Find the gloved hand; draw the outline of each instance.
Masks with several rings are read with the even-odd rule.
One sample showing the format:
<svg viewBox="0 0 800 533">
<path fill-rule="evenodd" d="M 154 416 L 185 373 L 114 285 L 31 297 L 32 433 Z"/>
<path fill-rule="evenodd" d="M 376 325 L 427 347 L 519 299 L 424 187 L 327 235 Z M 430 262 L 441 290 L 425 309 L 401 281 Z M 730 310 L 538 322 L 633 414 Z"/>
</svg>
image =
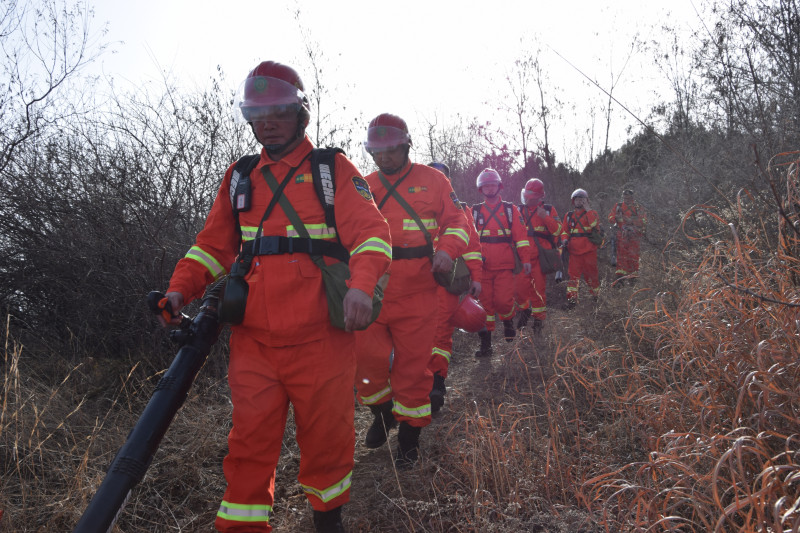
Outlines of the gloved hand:
<svg viewBox="0 0 800 533">
<path fill-rule="evenodd" d="M 482 288 L 481 283 L 476 281 L 472 281 L 470 287 L 469 291 L 468 291 L 470 295 L 477 299 L 479 296 L 481 292 Z"/>
<path fill-rule="evenodd" d="M 431 272 L 450 272 L 453 267 L 453 260 L 448 253 L 443 250 L 437 250 L 434 254 L 432 261 L 432 265 Z"/>
</svg>

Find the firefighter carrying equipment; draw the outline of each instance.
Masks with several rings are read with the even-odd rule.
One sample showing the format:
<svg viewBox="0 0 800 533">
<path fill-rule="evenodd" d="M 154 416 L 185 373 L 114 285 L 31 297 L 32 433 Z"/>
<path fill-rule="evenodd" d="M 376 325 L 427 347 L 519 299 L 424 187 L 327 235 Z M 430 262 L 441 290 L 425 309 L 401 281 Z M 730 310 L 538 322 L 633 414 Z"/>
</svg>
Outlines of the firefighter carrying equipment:
<svg viewBox="0 0 800 533">
<path fill-rule="evenodd" d="M 296 168 L 289 172 L 280 185 L 268 169 L 262 168 L 262 175 L 273 193 L 273 197 L 263 216 L 256 235 L 250 246 L 243 246 L 239 256 L 232 267 L 220 300 L 220 316 L 223 323 L 238 325 L 243 321 L 249 287 L 244 279 L 255 256 L 291 253 L 308 253 L 315 264 L 320 268 L 325 289 L 331 323 L 339 329 L 345 329 L 343 300 L 348 288 L 345 281 L 350 278 L 349 254 L 341 243 L 312 239 L 294 208 L 281 192 L 296 172 Z M 312 181 L 326 216 L 326 225 L 336 227 L 333 201 L 335 190 L 334 170 L 336 153 L 345 153 L 339 148 L 312 149 L 311 156 Z M 250 206 L 250 183 L 249 172 L 255 166 L 251 159 L 257 163 L 260 155 L 242 157 L 237 163 L 232 176 L 230 192 L 233 212 L 238 224 L 239 212 L 248 210 Z M 263 224 L 278 201 L 300 237 L 260 236 Z M 369 324 L 376 320 L 382 306 L 383 292 L 388 281 L 388 274 L 383 274 L 373 292 L 373 309 Z M 336 260 L 328 264 L 323 256 Z M 242 169 L 237 175 L 240 164 Z"/>
<path fill-rule="evenodd" d="M 483 230 L 488 223 L 481 211 L 481 204 L 474 204 L 472 207 L 473 217 L 477 230 L 480 235 L 480 243 L 509 243 L 511 247 L 514 259 L 514 266 L 512 272 L 515 275 L 520 273 L 523 268 L 521 259 L 515 243 L 514 243 L 511 235 L 491 236 L 486 236 L 482 235 Z M 495 207 L 489 211 L 489 218 L 494 218 L 500 228 L 504 227 L 500 221 L 496 218 L 496 212 L 501 204 L 508 224 L 509 232 L 512 227 L 513 213 L 513 203 L 501 200 Z"/>
<path fill-rule="evenodd" d="M 472 333 L 476 333 L 482 329 L 485 325 L 486 317 L 486 312 L 479 302 L 469 295 L 464 295 L 458 305 L 451 319 L 453 326 L 464 331 Z"/>
<path fill-rule="evenodd" d="M 604 243 L 605 237 L 605 230 L 599 223 L 593 227 L 590 232 L 579 232 L 569 233 L 569 238 L 576 237 L 586 237 L 593 245 L 600 247 Z M 571 228 L 574 226 L 574 211 L 569 211 L 566 216 L 568 223 L 568 227 Z M 580 223 L 580 220 L 576 221 Z"/>
<path fill-rule="evenodd" d="M 394 198 L 412 218 L 423 234 L 427 244 L 420 247 L 405 248 L 393 247 L 392 254 L 393 259 L 400 259 L 422 257 L 428 256 L 432 258 L 434 249 L 431 235 L 418 215 L 403 197 L 397 192 L 397 188 L 400 184 L 409 174 L 414 166 L 413 163 L 408 171 L 393 184 L 390 184 L 382 172 L 377 172 L 383 186 L 387 189 L 387 193 L 377 206 L 380 210 L 390 197 Z M 454 259 L 452 269 L 448 272 L 434 272 L 433 276 L 437 283 L 445 288 L 448 292 L 460 295 L 466 293 L 471 285 L 471 275 L 463 258 L 459 257 Z"/>
</svg>

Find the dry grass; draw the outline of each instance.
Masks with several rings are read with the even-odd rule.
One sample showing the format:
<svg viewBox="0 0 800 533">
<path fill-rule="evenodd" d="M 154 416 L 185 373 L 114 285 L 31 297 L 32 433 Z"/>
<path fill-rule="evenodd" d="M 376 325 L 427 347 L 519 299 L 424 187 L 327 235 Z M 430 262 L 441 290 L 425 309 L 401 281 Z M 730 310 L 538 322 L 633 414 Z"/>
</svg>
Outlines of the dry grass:
<svg viewBox="0 0 800 533">
<path fill-rule="evenodd" d="M 687 225 L 699 217 L 715 231 L 703 236 L 689 230 L 672 242 L 669 256 L 683 259 L 664 266 L 652 255 L 646 259 L 638 288 L 606 289 L 597 307 L 585 301 L 572 313 L 553 308 L 542 338 L 523 336 L 509 344 L 497 341 L 492 361 L 473 359 L 474 337 L 457 333 L 446 408 L 423 433 L 423 457 L 418 468 L 406 473 L 393 472 L 387 447 L 375 451 L 358 448 L 352 502 L 346 507 L 347 528 L 361 532 L 613 532 L 800 531 L 800 260 L 800 240 L 789 224 L 798 223 L 789 207 L 799 203 L 796 154 L 775 161 L 769 172 L 786 213 L 777 236 L 778 222 L 753 216 L 753 197 L 743 192 L 732 210 L 722 212 L 701 206 L 686 214 Z M 55 356 L 46 368 L 29 361 L 6 328 L 3 363 L 0 423 L 0 532 L 70 531 L 149 397 L 157 378 L 135 365 L 89 360 L 75 368 L 64 367 Z M 205 368 L 114 531 L 124 532 L 209 531 L 224 486 L 221 467 L 230 415 L 226 383 L 218 369 Z M 309 509 L 295 481 L 299 455 L 289 427 L 279 474 L 274 524 L 278 531 L 309 531 Z M 357 409 L 359 440 L 369 422 L 368 410 Z"/>
</svg>

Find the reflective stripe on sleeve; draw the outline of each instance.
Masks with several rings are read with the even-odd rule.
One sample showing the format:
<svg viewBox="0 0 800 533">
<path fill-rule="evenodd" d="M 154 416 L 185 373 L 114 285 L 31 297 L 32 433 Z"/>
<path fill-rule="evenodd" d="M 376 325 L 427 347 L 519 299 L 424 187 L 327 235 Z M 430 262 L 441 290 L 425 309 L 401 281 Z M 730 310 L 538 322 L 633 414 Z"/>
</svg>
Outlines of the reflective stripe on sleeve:
<svg viewBox="0 0 800 533">
<path fill-rule="evenodd" d="M 192 259 L 200 263 L 206 267 L 215 279 L 217 279 L 226 274 L 226 269 L 220 265 L 220 263 L 210 254 L 204 251 L 199 246 L 192 246 L 185 256 L 187 258 Z"/>
<path fill-rule="evenodd" d="M 256 505 L 237 504 L 228 502 L 223 500 L 218 511 L 217 516 L 226 520 L 242 522 L 262 522 L 269 523 L 269 516 L 272 511 L 272 507 L 264 504 Z"/>
<path fill-rule="evenodd" d="M 521 240 L 523 241 L 518 241 L 516 242 L 516 246 L 517 248 L 521 248 L 525 247 L 530 246 L 530 244 L 528 240 Z"/>
<path fill-rule="evenodd" d="M 321 490 L 307 485 L 300 484 L 306 494 L 315 496 L 324 502 L 327 502 L 339 496 L 349 490 L 351 486 L 352 470 L 342 480 L 330 487 Z"/>
<path fill-rule="evenodd" d="M 462 258 L 467 261 L 472 260 L 476 260 L 480 261 L 482 260 L 482 256 L 480 252 L 468 252 L 462 255 Z"/>
<path fill-rule="evenodd" d="M 351 251 L 351 256 L 361 253 L 371 251 L 382 253 L 391 259 L 392 255 L 392 247 L 382 239 L 375 237 L 368 239 Z"/>
<path fill-rule="evenodd" d="M 444 231 L 444 236 L 450 235 L 454 235 L 462 239 L 467 245 L 469 242 L 469 238 L 468 234 L 464 229 L 460 228 L 449 228 Z"/>
</svg>

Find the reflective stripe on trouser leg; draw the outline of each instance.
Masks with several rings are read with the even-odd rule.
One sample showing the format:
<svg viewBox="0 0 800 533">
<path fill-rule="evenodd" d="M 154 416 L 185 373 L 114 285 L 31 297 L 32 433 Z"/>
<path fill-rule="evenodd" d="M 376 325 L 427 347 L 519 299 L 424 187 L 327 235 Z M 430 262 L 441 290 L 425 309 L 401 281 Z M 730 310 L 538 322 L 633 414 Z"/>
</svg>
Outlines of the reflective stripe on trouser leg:
<svg viewBox="0 0 800 533">
<path fill-rule="evenodd" d="M 454 329 L 451 319 L 459 303 L 459 296 L 446 291 L 442 286 L 437 289 L 438 295 L 438 309 L 436 321 L 437 323 L 436 332 L 429 367 L 432 373 L 438 373 L 446 379 L 451 356 L 453 340 L 452 340 Z"/>
<path fill-rule="evenodd" d="M 502 320 L 507 320 L 514 316 L 514 290 L 515 284 L 514 275 L 511 270 L 505 269 L 503 270 L 484 270 L 483 274 L 484 280 L 480 297 L 480 300 L 489 317 L 496 315 Z M 495 326 L 494 322 L 490 323 L 487 320 L 487 329 L 492 332 Z"/>
<path fill-rule="evenodd" d="M 517 309 L 522 310 L 530 307 L 533 288 L 531 275 L 525 274 L 524 271 L 515 275 L 515 285 L 514 298 Z"/>
<path fill-rule="evenodd" d="M 378 319 L 365 330 L 355 332 L 356 342 L 356 359 L 357 363 L 355 381 L 358 402 L 364 405 L 377 405 L 392 399 L 392 390 L 389 380 L 389 376 L 391 364 L 392 342 L 388 327 L 384 319 L 384 309 L 382 309 Z"/>
<path fill-rule="evenodd" d="M 432 383 L 432 374 L 428 368 L 436 328 L 437 296 L 434 289 L 384 301 L 379 320 L 357 336 L 357 354 L 359 363 L 357 385 L 359 396 L 366 396 L 366 392 L 372 390 L 376 392 L 386 385 L 384 381 L 384 370 L 380 364 L 375 364 L 373 354 L 385 351 L 393 346 L 395 355 L 390 377 L 395 417 L 400 421 L 406 421 L 413 426 L 424 426 L 430 423 L 430 402 L 429 395 Z M 377 370 L 377 374 L 369 375 L 371 370 Z M 362 367 L 362 361 L 368 365 Z"/>
<path fill-rule="evenodd" d="M 331 327 L 327 344 L 318 351 L 319 358 L 305 366 L 295 368 L 291 378 L 292 387 L 288 389 L 293 406 L 296 429 L 296 439 L 301 452 L 301 458 L 298 479 L 312 507 L 317 510 L 324 511 L 338 507 L 349 501 L 350 486 L 354 460 L 355 443 L 353 385 L 355 374 L 355 338 L 353 334 Z"/>
<path fill-rule="evenodd" d="M 324 324 L 332 336 L 301 345 L 282 347 L 268 347 L 236 331 L 232 334 L 229 376 L 233 406 L 233 427 L 229 436 L 229 452 L 223 464 L 228 485 L 215 525 L 221 531 L 231 531 L 246 525 L 269 531 L 268 516 L 258 523 L 260 506 L 271 508 L 273 504 L 275 471 L 281 449 L 289 399 L 295 404 L 295 420 L 301 453 L 300 483 L 323 491 L 339 484 L 352 472 L 354 447 L 352 388 L 354 361 L 352 354 L 352 336 Z M 347 501 L 350 493 L 344 491 L 326 503 L 309 495 L 313 507 L 323 509 L 333 508 Z M 320 393 L 323 397 L 312 414 L 308 407 Z M 340 414 L 331 417 L 329 410 L 335 410 Z M 329 422 L 316 419 L 333 418 Z M 331 354 L 339 354 L 335 360 Z"/>
<path fill-rule="evenodd" d="M 531 305 L 531 312 L 533 317 L 540 320 L 545 320 L 546 316 L 546 276 L 542 273 L 538 258 L 532 262 L 531 281 L 532 279 L 531 287 L 532 287 L 530 299 Z"/>
</svg>

